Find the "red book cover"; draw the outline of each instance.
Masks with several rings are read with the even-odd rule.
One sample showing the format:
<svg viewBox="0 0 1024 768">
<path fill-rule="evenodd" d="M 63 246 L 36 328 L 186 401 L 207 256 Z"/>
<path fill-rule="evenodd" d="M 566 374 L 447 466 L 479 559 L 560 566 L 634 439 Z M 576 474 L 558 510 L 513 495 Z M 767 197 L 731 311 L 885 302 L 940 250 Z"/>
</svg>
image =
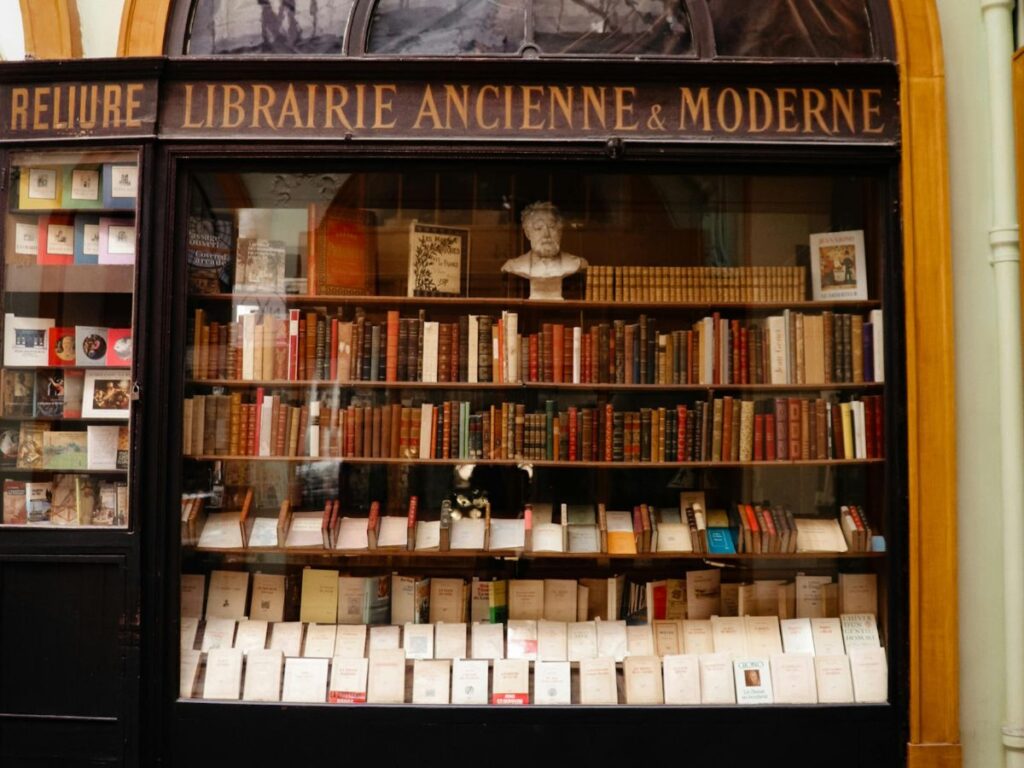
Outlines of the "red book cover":
<svg viewBox="0 0 1024 768">
<path fill-rule="evenodd" d="M 76 345 L 75 326 L 69 327 L 56 327 L 50 328 L 48 333 L 49 351 L 49 365 L 53 367 L 72 366 L 76 363 Z M 108 333 L 108 358 L 110 357 L 109 346 L 109 334 L 117 329 L 111 329 Z M 130 329 L 129 332 L 128 330 L 130 344 Z"/>
<path fill-rule="evenodd" d="M 460 375 L 459 371 L 460 363 L 460 333 L 458 321 L 451 323 L 451 360 L 449 381 L 454 382 L 460 381 Z M 397 321 L 396 323 L 396 355 L 397 353 Z"/>
<path fill-rule="evenodd" d="M 306 327 L 306 319 L 300 316 L 298 327 L 297 346 L 297 374 L 298 380 L 305 380 L 312 377 L 307 376 L 306 353 L 306 338 L 307 334 Z"/>
<path fill-rule="evenodd" d="M 572 383 L 573 373 L 573 328 L 570 326 L 562 326 L 563 334 L 563 382 Z"/>
<path fill-rule="evenodd" d="M 38 241 L 37 264 L 42 265 L 69 265 L 74 263 L 74 219 L 72 215 L 59 214 L 39 215 L 38 222 Z"/>
<path fill-rule="evenodd" d="M 329 377 L 331 381 L 337 381 L 338 377 L 338 326 L 339 322 L 337 317 L 330 319 L 330 327 L 328 343 L 329 347 Z"/>
<path fill-rule="evenodd" d="M 608 376 L 607 381 L 613 383 L 617 380 L 615 366 L 616 355 L 615 334 L 613 331 L 608 333 Z M 654 365 L 653 360 L 649 365 Z"/>
<path fill-rule="evenodd" d="M 613 429 L 614 411 L 612 403 L 605 404 L 604 429 L 604 460 L 609 462 L 613 460 Z"/>
<path fill-rule="evenodd" d="M 717 384 L 721 384 L 721 363 L 722 324 L 719 313 L 715 312 L 711 314 L 713 319 L 712 328 L 712 383 Z"/>
<path fill-rule="evenodd" d="M 589 333 L 584 333 L 582 337 L 581 346 L 581 383 L 589 383 L 592 381 L 591 372 L 591 339 Z"/>
<path fill-rule="evenodd" d="M 409 502 L 407 516 L 407 527 L 411 530 L 415 528 L 417 518 L 418 500 L 417 496 L 414 495 L 410 497 Z"/>
<path fill-rule="evenodd" d="M 776 444 L 775 434 L 776 428 L 775 421 L 775 417 L 773 413 L 768 413 L 764 415 L 764 443 L 765 461 L 776 461 Z"/>
<path fill-rule="evenodd" d="M 789 456 L 788 450 L 789 446 L 788 439 L 788 402 L 787 398 L 776 398 L 774 402 L 774 410 L 775 432 L 774 436 L 775 444 L 775 456 L 777 460 L 787 460 Z"/>
<path fill-rule="evenodd" d="M 442 409 L 442 454 L 440 458 L 446 459 L 450 458 L 451 452 L 450 444 L 451 436 L 452 404 L 450 401 L 444 401 Z"/>
<path fill-rule="evenodd" d="M 577 441 L 578 437 L 577 420 L 577 409 L 574 405 L 568 408 L 568 455 L 569 461 L 577 461 Z"/>
<path fill-rule="evenodd" d="M 741 340 L 740 323 L 736 318 L 730 321 L 730 383 L 737 384 L 742 382 L 742 378 L 740 356 Z"/>
<path fill-rule="evenodd" d="M 764 461 L 764 440 L 765 418 L 765 414 L 755 414 L 754 419 L 753 446 L 753 461 Z"/>
<path fill-rule="evenodd" d="M 721 434 L 721 461 L 731 461 L 732 440 L 733 408 L 734 405 L 732 396 L 723 396 Z"/>
<path fill-rule="evenodd" d="M 299 339 L 300 309 L 290 309 L 288 320 L 288 380 L 293 381 L 299 379 Z"/>
</svg>

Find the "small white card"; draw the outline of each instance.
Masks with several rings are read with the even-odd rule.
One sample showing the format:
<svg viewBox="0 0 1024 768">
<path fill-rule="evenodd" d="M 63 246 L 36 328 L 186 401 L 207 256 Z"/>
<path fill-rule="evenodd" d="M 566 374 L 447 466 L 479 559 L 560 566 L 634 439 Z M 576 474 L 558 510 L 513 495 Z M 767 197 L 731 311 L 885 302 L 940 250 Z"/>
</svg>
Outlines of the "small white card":
<svg viewBox="0 0 1024 768">
<path fill-rule="evenodd" d="M 460 518 L 462 519 L 452 521 L 449 546 L 449 550 L 484 550 L 486 528 L 484 519 Z"/>
<path fill-rule="evenodd" d="M 113 198 L 133 198 L 137 197 L 138 168 L 136 165 L 113 165 L 111 168 L 111 181 L 110 196 Z"/>
<path fill-rule="evenodd" d="M 99 190 L 100 186 L 99 177 L 99 172 L 91 169 L 73 169 L 71 173 L 71 199 L 83 201 L 97 201 L 99 198 Z"/>
<path fill-rule="evenodd" d="M 380 519 L 380 528 L 377 539 L 377 548 L 390 547 L 397 547 L 406 548 L 408 535 L 408 521 L 406 517 L 390 516 L 385 516 Z"/>
<path fill-rule="evenodd" d="M 363 518 L 353 518 L 343 517 L 340 522 L 338 536 L 335 548 L 339 550 L 363 550 L 368 549 L 369 544 L 367 528 L 367 520 Z"/>
<path fill-rule="evenodd" d="M 50 169 L 45 169 L 29 168 L 29 175 L 28 196 L 30 199 L 49 200 L 56 200 L 57 194 L 57 174 L 56 170 Z"/>
<path fill-rule="evenodd" d="M 19 222 L 15 224 L 15 254 L 37 256 L 38 254 L 38 226 L 34 224 L 28 224 Z M 98 252 L 98 239 L 97 241 L 97 254 Z M 98 226 L 97 228 L 97 238 L 98 236 Z"/>
</svg>

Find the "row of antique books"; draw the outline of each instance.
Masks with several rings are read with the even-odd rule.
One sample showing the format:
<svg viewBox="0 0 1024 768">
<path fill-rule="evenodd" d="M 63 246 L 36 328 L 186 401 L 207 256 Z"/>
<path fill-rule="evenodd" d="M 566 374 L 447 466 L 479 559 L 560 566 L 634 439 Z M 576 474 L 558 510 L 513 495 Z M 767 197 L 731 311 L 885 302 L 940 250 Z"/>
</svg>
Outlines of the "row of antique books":
<svg viewBox="0 0 1024 768">
<path fill-rule="evenodd" d="M 667 407 L 616 410 L 612 403 L 594 407 L 570 406 L 559 411 L 556 401 L 547 400 L 543 411 L 527 413 L 526 404 L 504 401 L 475 412 L 469 400 L 415 405 L 339 405 L 329 402 L 297 400 L 293 393 L 271 394 L 259 387 L 251 397 L 238 392 L 227 395 L 195 395 L 184 400 L 183 446 L 185 455 L 561 461 L 592 462 L 778 461 L 882 458 L 884 451 L 884 402 L 881 395 L 867 395 L 838 402 L 830 399 L 802 397 L 743 399 L 728 396 Z"/>
<path fill-rule="evenodd" d="M 587 706 L 730 705 L 885 703 L 888 699 L 888 670 L 884 647 L 855 649 L 850 655 L 818 656 L 779 653 L 766 657 L 746 656 L 732 659 L 728 654 L 629 656 L 621 663 L 621 677 L 615 660 L 606 656 L 582 659 L 578 662 L 517 659 L 413 659 L 410 670 L 404 648 L 375 649 L 367 658 L 286 656 L 280 649 L 249 650 L 217 648 L 206 651 L 181 650 L 180 697 L 216 700 L 293 703 L 455 705 L 582 705 Z"/>
<path fill-rule="evenodd" d="M 48 481 L 25 481 L 6 479 L 3 484 L 3 525 L 15 525 L 72 526 L 76 525 L 125 526 L 128 518 L 128 487 L 125 481 L 112 481 L 80 474 L 54 474 Z"/>
<path fill-rule="evenodd" d="M 518 313 L 504 311 L 500 318 L 466 314 L 451 322 L 426 321 L 424 310 L 415 318 L 402 318 L 396 310 L 388 311 L 384 322 L 371 322 L 360 307 L 351 321 L 328 316 L 326 309 L 290 310 L 287 316 L 254 312 L 228 324 L 212 320 L 198 307 L 192 320 L 192 370 L 196 379 L 295 380 L 394 382 L 680 384 L 808 384 L 881 382 L 884 378 L 882 311 L 873 309 L 868 316 L 838 313 L 803 314 L 789 311 L 759 319 L 728 319 L 715 313 L 685 327 L 660 333 L 654 318 L 642 315 L 632 324 L 619 320 L 584 327 L 542 322 L 535 333 L 520 333 Z"/>
<path fill-rule="evenodd" d="M 635 582 L 622 575 L 598 578 L 492 579 L 405 575 L 349 575 L 335 569 L 305 568 L 296 575 L 217 570 L 210 572 L 208 592 L 205 574 L 183 574 L 181 584 L 182 617 L 194 618 L 260 619 L 271 622 L 291 620 L 321 624 L 437 624 L 520 621 L 576 622 L 624 620 L 628 624 L 652 625 L 657 621 L 693 621 L 750 616 L 774 618 L 777 634 L 780 619 L 836 619 L 845 614 L 877 614 L 877 576 L 872 573 L 840 573 L 835 581 L 831 575 L 797 574 L 793 581 L 768 578 L 747 583 L 722 581 L 720 569 L 690 570 L 678 577 Z M 742 632 L 733 622 L 733 632 Z"/>
<path fill-rule="evenodd" d="M 806 296 L 806 268 L 797 266 L 718 267 L 617 266 L 591 265 L 585 273 L 585 299 L 599 301 L 706 302 L 772 302 L 803 301 Z"/>
</svg>

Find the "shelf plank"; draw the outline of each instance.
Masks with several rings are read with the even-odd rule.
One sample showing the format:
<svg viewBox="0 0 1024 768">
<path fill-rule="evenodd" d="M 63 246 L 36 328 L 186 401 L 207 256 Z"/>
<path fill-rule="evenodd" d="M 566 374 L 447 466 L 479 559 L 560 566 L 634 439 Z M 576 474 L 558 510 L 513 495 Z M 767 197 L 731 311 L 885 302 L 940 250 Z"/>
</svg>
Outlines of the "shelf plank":
<svg viewBox="0 0 1024 768">
<path fill-rule="evenodd" d="M 443 459 L 342 457 L 315 457 L 216 455 L 204 454 L 183 457 L 193 461 L 269 462 L 299 463 L 328 462 L 361 465 L 398 465 L 449 466 L 470 464 L 484 466 L 530 466 L 539 468 L 616 469 L 674 469 L 697 468 L 715 469 L 724 468 L 853 466 L 884 464 L 885 458 L 867 459 L 823 459 L 763 461 L 640 462 L 566 461 L 517 459 L 473 459 L 467 458 Z"/>
<path fill-rule="evenodd" d="M 69 265 L 7 265 L 4 286 L 8 293 L 116 293 L 131 294 L 134 290 L 134 265 L 101 265 L 73 264 Z"/>
<path fill-rule="evenodd" d="M 809 552 L 787 553 L 727 554 L 660 552 L 631 554 L 527 552 L 512 550 L 424 550 L 418 551 L 386 549 L 370 550 L 329 550 L 321 547 L 203 548 L 192 545 L 183 545 L 183 549 L 197 554 L 289 556 L 303 555 L 341 559 L 378 559 L 382 558 L 418 560 L 471 559 L 573 560 L 632 562 L 642 561 L 720 561 L 739 562 L 762 561 L 814 561 L 844 559 L 879 559 L 886 557 L 887 552 Z"/>
<path fill-rule="evenodd" d="M 236 303 L 259 303 L 271 301 L 277 304 L 335 306 L 349 305 L 386 306 L 412 306 L 491 307 L 510 310 L 561 311 L 609 310 L 617 312 L 661 311 L 742 310 L 757 312 L 782 310 L 857 309 L 880 308 L 882 302 L 875 300 L 761 302 L 729 302 L 713 301 L 691 302 L 596 301 L 580 300 L 546 301 L 504 297 L 418 297 L 396 296 L 331 296 L 299 294 L 253 293 L 215 293 L 189 296 L 194 301 L 228 301 Z"/>
<path fill-rule="evenodd" d="M 353 389 L 450 390 L 509 390 L 524 389 L 545 391 L 660 392 L 685 391 L 707 393 L 717 391 L 763 392 L 828 391 L 838 390 L 851 391 L 883 389 L 885 384 L 877 382 L 806 384 L 777 384 L 773 385 L 751 384 L 641 384 L 585 383 L 519 382 L 510 383 L 478 382 L 408 382 L 358 381 L 341 382 L 320 380 L 269 380 L 213 379 L 187 379 L 186 384 L 195 386 L 258 387 L 284 389 L 304 389 L 308 388 L 327 389 L 342 388 Z"/>
<path fill-rule="evenodd" d="M 9 467 L 2 467 L 0 470 L 0 475 L 12 473 L 23 474 L 64 474 L 87 475 L 127 475 L 128 470 L 118 469 L 91 469 L 87 470 L 65 469 L 37 468 Z"/>
</svg>

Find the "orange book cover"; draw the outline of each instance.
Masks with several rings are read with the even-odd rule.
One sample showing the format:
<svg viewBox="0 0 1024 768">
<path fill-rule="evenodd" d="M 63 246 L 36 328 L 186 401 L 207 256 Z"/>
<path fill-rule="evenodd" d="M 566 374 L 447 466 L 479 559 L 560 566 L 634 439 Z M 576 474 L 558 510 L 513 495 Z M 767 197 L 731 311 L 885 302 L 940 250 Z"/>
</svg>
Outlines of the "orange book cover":
<svg viewBox="0 0 1024 768">
<path fill-rule="evenodd" d="M 564 338 L 563 329 L 561 325 L 554 325 L 552 328 L 552 355 L 553 383 L 563 383 Z"/>
<path fill-rule="evenodd" d="M 310 204 L 307 265 L 308 287 L 309 294 L 330 295 L 371 295 L 375 294 L 374 221 L 372 212 L 332 205 L 327 207 L 314 203 Z"/>
<path fill-rule="evenodd" d="M 385 374 L 387 382 L 397 382 L 398 376 L 399 318 L 399 312 L 396 310 L 389 310 L 387 314 L 387 320 L 386 365 Z"/>
</svg>

